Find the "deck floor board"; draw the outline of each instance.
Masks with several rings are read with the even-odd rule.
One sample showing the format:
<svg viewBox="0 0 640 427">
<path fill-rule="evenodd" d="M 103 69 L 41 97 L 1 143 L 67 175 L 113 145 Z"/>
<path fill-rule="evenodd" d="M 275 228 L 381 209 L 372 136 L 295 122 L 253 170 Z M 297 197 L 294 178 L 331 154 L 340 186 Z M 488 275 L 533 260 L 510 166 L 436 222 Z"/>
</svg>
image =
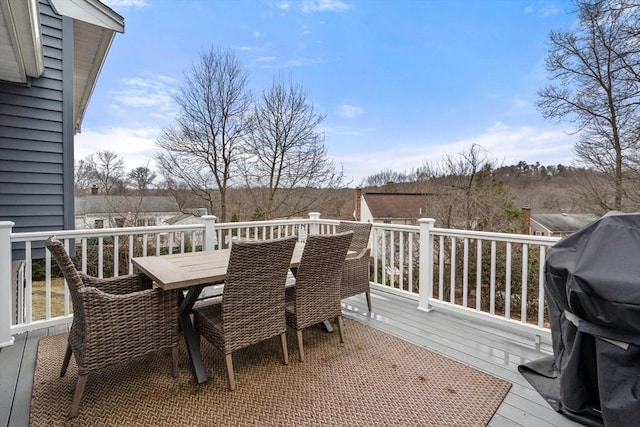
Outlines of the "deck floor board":
<svg viewBox="0 0 640 427">
<path fill-rule="evenodd" d="M 512 387 L 490 423 L 490 427 L 523 426 L 580 426 L 574 422 L 555 412 L 516 370 L 519 364 L 549 355 L 548 348 L 537 349 L 534 343 L 512 333 L 488 327 L 449 313 L 435 310 L 428 313 L 417 310 L 417 300 L 374 290 L 373 295 L 373 314 L 368 313 L 364 296 L 356 296 L 346 300 L 342 310 L 345 315 L 397 336 L 512 383 Z M 37 343 L 40 336 L 62 332 L 66 327 L 57 327 L 16 336 L 16 344 L 0 349 L 0 425 L 19 427 L 28 426 L 31 390 L 35 365 Z"/>
</svg>

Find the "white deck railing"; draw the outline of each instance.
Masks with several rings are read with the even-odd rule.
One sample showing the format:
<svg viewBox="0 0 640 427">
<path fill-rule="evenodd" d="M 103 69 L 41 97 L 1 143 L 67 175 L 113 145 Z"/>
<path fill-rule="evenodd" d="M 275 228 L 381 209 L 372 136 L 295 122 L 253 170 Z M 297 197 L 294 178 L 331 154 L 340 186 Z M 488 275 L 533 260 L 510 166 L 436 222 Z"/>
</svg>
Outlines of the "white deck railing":
<svg viewBox="0 0 640 427">
<path fill-rule="evenodd" d="M 434 219 L 421 219 L 418 226 L 384 224 L 374 223 L 370 239 L 372 287 L 414 298 L 420 310 L 447 310 L 545 341 L 550 343 L 550 335 L 546 324 L 542 268 L 547 250 L 558 238 L 434 228 Z M 75 256 L 79 270 L 101 277 L 112 277 L 133 272 L 131 258 L 138 256 L 169 254 L 229 247 L 234 238 L 252 238 L 265 239 L 296 235 L 302 242 L 309 233 L 334 233 L 338 220 L 320 219 L 320 214 L 314 212 L 304 219 L 223 223 L 216 223 L 213 216 L 202 217 L 202 224 L 175 226 L 164 226 L 12 233 L 12 222 L 0 222 L 0 314 L 0 346 L 11 344 L 13 335 L 30 330 L 69 323 L 73 315 L 68 291 L 61 278 L 53 277 L 50 252 L 42 249 L 46 237 L 55 234 Z M 23 250 L 21 259 L 13 259 L 12 248 Z"/>
</svg>

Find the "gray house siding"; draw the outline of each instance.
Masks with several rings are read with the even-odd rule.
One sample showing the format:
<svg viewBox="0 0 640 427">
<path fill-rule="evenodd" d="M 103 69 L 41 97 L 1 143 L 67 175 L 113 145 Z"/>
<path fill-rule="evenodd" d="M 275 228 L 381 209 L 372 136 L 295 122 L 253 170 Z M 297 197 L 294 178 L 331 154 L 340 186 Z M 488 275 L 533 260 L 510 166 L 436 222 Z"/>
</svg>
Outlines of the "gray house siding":
<svg viewBox="0 0 640 427">
<path fill-rule="evenodd" d="M 15 222 L 14 232 L 72 229 L 74 225 L 73 178 L 73 21 L 56 14 L 47 0 L 40 0 L 40 11 L 45 70 L 41 77 L 32 79 L 25 87 L 0 81 L 0 219 Z M 14 247 L 17 252 L 22 248 Z"/>
</svg>

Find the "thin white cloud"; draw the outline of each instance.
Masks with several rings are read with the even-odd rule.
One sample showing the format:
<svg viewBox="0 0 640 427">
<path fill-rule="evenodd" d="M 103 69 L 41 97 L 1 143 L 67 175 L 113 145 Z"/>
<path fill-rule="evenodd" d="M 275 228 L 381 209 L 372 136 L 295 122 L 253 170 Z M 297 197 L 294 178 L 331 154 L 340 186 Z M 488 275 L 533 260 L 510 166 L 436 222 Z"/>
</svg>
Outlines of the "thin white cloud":
<svg viewBox="0 0 640 427">
<path fill-rule="evenodd" d="M 552 4 L 545 7 L 540 10 L 540 15 L 546 17 L 546 16 L 550 16 L 558 14 L 560 10 L 557 6 Z"/>
<path fill-rule="evenodd" d="M 126 110 L 126 107 L 147 108 L 152 108 L 163 111 L 172 111 L 175 107 L 174 102 L 172 97 L 176 92 L 178 81 L 170 77 L 159 74 L 154 74 L 149 76 L 139 77 L 130 77 L 121 80 L 121 86 L 115 89 L 110 92 L 113 98 L 117 103 L 119 109 Z"/>
<path fill-rule="evenodd" d="M 118 156 L 124 160 L 125 168 L 129 170 L 144 164 L 149 160 L 153 160 L 157 149 L 154 142 L 156 138 L 160 133 L 160 129 L 156 128 L 143 128 L 131 129 L 116 127 L 102 131 L 84 130 L 75 136 L 74 152 L 75 162 L 95 152 L 107 150 L 115 152 Z"/>
<path fill-rule="evenodd" d="M 275 6 L 279 9 L 284 11 L 288 11 L 290 8 L 290 4 L 287 2 L 280 2 Z"/>
<path fill-rule="evenodd" d="M 266 56 L 264 57 L 259 57 L 255 59 L 255 62 L 271 62 L 277 59 L 276 58 L 275 56 Z"/>
<path fill-rule="evenodd" d="M 322 12 L 345 12 L 350 9 L 351 9 L 352 5 L 348 3 L 344 2 L 340 0 L 304 0 L 302 8 L 301 6 L 301 11 L 305 13 Z"/>
<path fill-rule="evenodd" d="M 103 0 L 104 3 L 111 8 L 120 8 L 125 9 L 135 7 L 146 7 L 150 4 L 145 0 Z"/>
<path fill-rule="evenodd" d="M 351 119 L 355 118 L 363 114 L 365 110 L 361 107 L 347 104 L 342 104 L 337 106 L 335 110 L 335 114 L 339 116 L 344 118 Z"/>
<path fill-rule="evenodd" d="M 528 6 L 524 9 L 524 13 L 529 14 L 529 13 L 533 13 L 534 12 L 534 8 L 532 6 Z"/>
<path fill-rule="evenodd" d="M 333 156 L 332 160 L 339 164 L 343 165 L 346 177 L 359 184 L 363 179 L 382 170 L 409 171 L 423 166 L 427 162 L 439 163 L 447 155 L 456 156 L 476 143 L 486 150 L 488 156 L 509 165 L 522 160 L 532 163 L 538 161 L 543 165 L 572 164 L 574 156 L 573 151 L 575 141 L 574 137 L 559 129 L 538 129 L 526 126 L 512 127 L 498 122 L 488 127 L 486 131 L 477 136 L 459 140 L 445 141 L 439 144 L 426 144 L 430 141 L 405 141 L 390 145 L 387 149 L 376 151 L 360 151 L 349 156 Z M 373 147 L 377 144 L 369 144 Z"/>
</svg>

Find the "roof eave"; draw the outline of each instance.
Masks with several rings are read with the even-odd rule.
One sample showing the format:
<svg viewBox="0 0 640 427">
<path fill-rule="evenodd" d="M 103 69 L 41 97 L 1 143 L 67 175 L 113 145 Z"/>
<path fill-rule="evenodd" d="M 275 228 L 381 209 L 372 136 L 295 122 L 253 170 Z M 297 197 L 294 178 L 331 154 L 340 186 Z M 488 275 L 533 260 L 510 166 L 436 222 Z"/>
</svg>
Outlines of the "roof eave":
<svg viewBox="0 0 640 427">
<path fill-rule="evenodd" d="M 27 83 L 29 77 L 39 77 L 44 71 L 44 59 L 40 28 L 40 21 L 38 4 L 38 0 L 0 0 L 0 9 L 5 18 L 7 29 L 18 65 L 18 74 L 11 80 L 17 83 Z"/>
<path fill-rule="evenodd" d="M 70 17 L 74 19 L 92 24 L 115 32 L 124 33 L 124 18 L 107 6 L 97 0 L 50 0 L 57 13 L 61 15 Z"/>
<path fill-rule="evenodd" d="M 80 133 L 81 126 L 88 104 L 97 82 L 99 76 L 116 33 L 124 33 L 124 18 L 98 0 L 50 0 L 52 5 L 58 14 L 74 19 L 76 27 L 81 26 L 86 31 L 95 31 L 97 41 L 95 48 L 94 58 L 89 67 L 85 68 L 87 77 L 81 88 L 76 88 L 77 92 L 74 108 L 74 133 Z"/>
<path fill-rule="evenodd" d="M 87 81 L 80 96 L 74 118 L 74 133 L 81 133 L 81 125 L 90 99 L 97 83 L 98 77 L 106 60 L 107 55 L 116 33 L 108 30 L 103 30 L 101 40 L 97 47 L 95 60 L 91 69 L 90 69 Z"/>
</svg>

